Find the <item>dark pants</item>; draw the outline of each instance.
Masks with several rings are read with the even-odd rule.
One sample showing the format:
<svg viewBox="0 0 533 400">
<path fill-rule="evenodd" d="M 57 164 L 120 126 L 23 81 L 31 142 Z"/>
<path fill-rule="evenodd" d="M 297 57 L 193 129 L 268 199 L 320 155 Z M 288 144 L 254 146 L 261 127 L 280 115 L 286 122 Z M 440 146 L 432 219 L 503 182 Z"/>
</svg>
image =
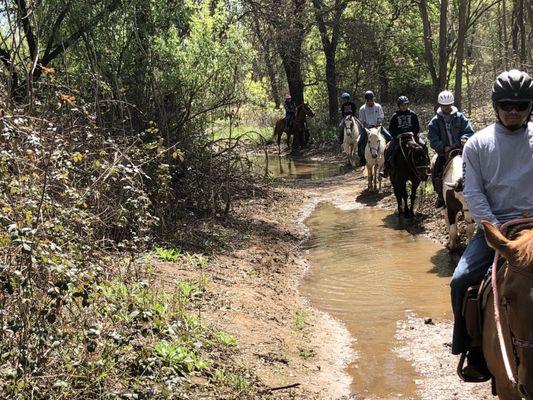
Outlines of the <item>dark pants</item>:
<svg viewBox="0 0 533 400">
<path fill-rule="evenodd" d="M 285 126 L 286 130 L 290 130 L 289 129 L 292 124 L 294 117 L 294 113 L 287 113 L 285 119 Z"/>
<path fill-rule="evenodd" d="M 432 176 L 432 181 L 434 189 L 439 199 L 443 200 L 442 174 L 443 174 L 444 167 L 446 163 L 446 156 L 443 154 L 438 154 L 437 158 L 433 167 Z"/>
<path fill-rule="evenodd" d="M 468 337 L 465 320 L 462 314 L 463 299 L 468 287 L 480 283 L 489 268 L 494 257 L 494 250 L 487 245 L 483 229 L 479 228 L 468 244 L 454 272 L 450 283 L 451 289 L 451 300 L 454 317 L 454 321 L 452 345 L 452 354 L 461 354 L 466 348 Z"/>
<path fill-rule="evenodd" d="M 363 129 L 360 136 L 358 140 L 358 155 L 360 159 L 362 164 L 364 164 L 364 151 L 367 141 L 367 133 L 366 129 Z M 381 133 L 387 143 L 391 141 L 392 137 L 389 132 L 384 128 L 386 127 L 381 126 Z"/>
</svg>

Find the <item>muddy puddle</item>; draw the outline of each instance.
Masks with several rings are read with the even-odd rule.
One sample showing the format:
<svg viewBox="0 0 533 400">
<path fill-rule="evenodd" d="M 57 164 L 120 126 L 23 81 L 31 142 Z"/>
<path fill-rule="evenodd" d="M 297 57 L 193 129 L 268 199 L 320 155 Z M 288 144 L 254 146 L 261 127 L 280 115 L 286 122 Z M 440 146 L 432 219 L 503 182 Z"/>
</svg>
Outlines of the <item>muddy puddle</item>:
<svg viewBox="0 0 533 400">
<path fill-rule="evenodd" d="M 353 380 L 351 390 L 362 399 L 418 399 L 416 382 L 420 377 L 409 363 L 397 355 L 394 349 L 401 344 L 395 338 L 398 321 L 405 320 L 407 313 L 414 313 L 419 316 L 435 320 L 452 319 L 449 301 L 449 282 L 453 267 L 446 250 L 428 239 L 413 236 L 400 228 L 401 220 L 389 211 L 369 208 L 343 211 L 328 203 L 319 205 L 306 222 L 311 234 L 306 246 L 311 267 L 301 284 L 300 290 L 313 306 L 328 313 L 344 323 L 355 340 L 353 347 L 357 358 L 347 369 Z"/>
<path fill-rule="evenodd" d="M 250 158 L 257 168 L 260 173 L 268 173 L 269 177 L 278 178 L 302 179 L 315 180 L 319 180 L 346 173 L 349 170 L 345 166 L 336 164 L 296 158 L 272 155 L 267 158 L 264 156 L 254 156 Z"/>
</svg>

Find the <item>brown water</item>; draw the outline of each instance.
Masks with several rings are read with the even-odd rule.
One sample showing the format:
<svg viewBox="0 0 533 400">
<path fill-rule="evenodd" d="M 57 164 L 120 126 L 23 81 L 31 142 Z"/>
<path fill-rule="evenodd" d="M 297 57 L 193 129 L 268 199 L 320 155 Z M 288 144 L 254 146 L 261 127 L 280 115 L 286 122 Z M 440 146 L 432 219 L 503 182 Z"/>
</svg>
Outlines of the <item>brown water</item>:
<svg viewBox="0 0 533 400">
<path fill-rule="evenodd" d="M 279 178 L 304 179 L 315 180 L 323 179 L 345 173 L 347 171 L 345 166 L 329 163 L 302 159 L 276 156 L 273 155 L 268 157 L 268 169 L 270 177 Z M 263 172 L 267 165 L 265 156 L 250 157 L 259 170 Z"/>
<path fill-rule="evenodd" d="M 400 345 L 395 338 L 398 320 L 405 320 L 406 312 L 413 312 L 420 316 L 434 319 L 451 318 L 449 281 L 453 268 L 447 253 L 442 247 L 425 238 L 413 236 L 398 227 L 400 220 L 389 211 L 367 208 L 343 212 L 330 204 L 320 204 L 306 222 L 312 234 L 306 246 L 311 267 L 299 288 L 313 306 L 332 315 L 344 323 L 356 341 L 353 346 L 358 358 L 347 368 L 353 379 L 352 392 L 366 399 L 417 399 L 415 381 L 419 376 L 408 362 L 398 357 L 392 349 Z"/>
</svg>

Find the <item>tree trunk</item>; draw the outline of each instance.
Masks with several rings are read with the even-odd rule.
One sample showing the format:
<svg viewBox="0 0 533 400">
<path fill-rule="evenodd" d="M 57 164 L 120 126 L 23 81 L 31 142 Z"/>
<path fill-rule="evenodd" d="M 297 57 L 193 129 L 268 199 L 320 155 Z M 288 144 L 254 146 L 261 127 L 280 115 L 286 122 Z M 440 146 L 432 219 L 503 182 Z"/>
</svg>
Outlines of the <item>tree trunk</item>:
<svg viewBox="0 0 533 400">
<path fill-rule="evenodd" d="M 439 36 L 439 78 L 438 89 L 439 91 L 445 89 L 446 85 L 448 53 L 447 55 L 447 24 L 448 4 L 448 0 L 441 0 L 440 9 Z"/>
<path fill-rule="evenodd" d="M 421 18 L 423 23 L 424 39 L 425 53 L 426 61 L 430 74 L 432 81 L 434 92 L 437 93 L 439 89 L 439 80 L 435 68 L 433 56 L 432 43 L 433 38 L 432 36 L 431 23 L 428 12 L 427 5 L 427 0 L 420 0 L 418 3 Z"/>
<path fill-rule="evenodd" d="M 466 41 L 467 26 L 468 0 L 459 0 L 459 24 L 456 57 L 455 94 L 455 105 L 461 110 L 462 96 L 462 81 L 463 69 L 464 49 L 465 39 Z"/>
<path fill-rule="evenodd" d="M 335 0 L 334 9 L 334 13 L 332 25 L 331 39 L 329 38 L 326 25 L 324 6 L 320 0 L 313 0 L 313 4 L 315 13 L 315 18 L 320 34 L 326 61 L 326 80 L 328 95 L 329 123 L 336 126 L 338 117 L 338 105 L 337 86 L 335 58 L 337 46 L 340 34 L 340 19 L 347 5 L 346 1 L 340 0 Z"/>
</svg>

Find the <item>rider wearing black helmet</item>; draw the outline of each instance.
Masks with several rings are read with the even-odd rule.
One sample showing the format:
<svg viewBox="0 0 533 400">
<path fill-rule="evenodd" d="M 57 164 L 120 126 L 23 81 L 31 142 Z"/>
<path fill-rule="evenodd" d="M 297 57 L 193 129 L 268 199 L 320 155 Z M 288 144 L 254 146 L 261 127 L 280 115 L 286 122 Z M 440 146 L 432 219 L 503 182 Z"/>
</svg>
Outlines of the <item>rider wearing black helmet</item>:
<svg viewBox="0 0 533 400">
<path fill-rule="evenodd" d="M 398 109 L 392 117 L 389 124 L 389 131 L 393 139 L 389 144 L 385 152 L 385 165 L 381 175 L 385 177 L 389 175 L 391 167 L 392 167 L 391 162 L 392 157 L 397 148 L 397 136 L 402 133 L 411 132 L 413 133 L 417 142 L 421 143 L 418 134 L 421 131 L 417 114 L 408 108 L 409 104 L 409 99 L 405 96 L 400 96 L 397 100 Z"/>
<path fill-rule="evenodd" d="M 533 124 L 530 120 L 533 106 L 533 80 L 526 72 L 511 70 L 504 72 L 497 77 L 493 85 L 492 100 L 496 114 L 497 122 L 478 132 L 468 139 L 463 150 L 464 176 L 464 194 L 469 208 L 478 226 L 478 230 L 468 244 L 455 270 L 450 284 L 451 288 L 452 306 L 455 320 L 452 347 L 452 354 L 466 353 L 468 365 L 462 372 L 463 377 L 472 380 L 487 380 L 489 376 L 480 348 L 470 347 L 465 321 L 462 315 L 463 298 L 467 288 L 481 281 L 491 264 L 495 252 L 486 243 L 480 220 L 486 220 L 497 226 L 506 221 L 526 216 L 533 216 Z"/>
</svg>

